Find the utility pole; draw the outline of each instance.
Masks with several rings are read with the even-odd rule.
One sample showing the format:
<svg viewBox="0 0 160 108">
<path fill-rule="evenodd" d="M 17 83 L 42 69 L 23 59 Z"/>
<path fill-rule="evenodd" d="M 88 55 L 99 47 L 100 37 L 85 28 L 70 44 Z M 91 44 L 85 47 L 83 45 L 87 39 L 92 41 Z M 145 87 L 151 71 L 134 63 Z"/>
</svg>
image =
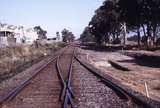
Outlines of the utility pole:
<svg viewBox="0 0 160 108">
<path fill-rule="evenodd" d="M 56 32 L 56 37 L 58 41 L 60 40 L 60 36 L 59 32 Z"/>
<path fill-rule="evenodd" d="M 19 26 L 18 29 L 21 30 L 22 35 L 21 40 L 22 43 L 25 43 L 25 39 L 26 39 L 24 31 L 24 27 L 23 26 Z"/>
<path fill-rule="evenodd" d="M 127 40 L 126 31 L 127 33 L 126 28 L 126 23 L 124 21 L 124 43 L 122 44 L 126 45 L 127 41 Z"/>
<path fill-rule="evenodd" d="M 127 32 L 126 28 L 126 24 L 125 21 L 122 25 L 121 23 L 121 27 L 123 34 L 123 45 L 125 46 L 127 42 L 127 35 L 126 37 Z"/>
</svg>

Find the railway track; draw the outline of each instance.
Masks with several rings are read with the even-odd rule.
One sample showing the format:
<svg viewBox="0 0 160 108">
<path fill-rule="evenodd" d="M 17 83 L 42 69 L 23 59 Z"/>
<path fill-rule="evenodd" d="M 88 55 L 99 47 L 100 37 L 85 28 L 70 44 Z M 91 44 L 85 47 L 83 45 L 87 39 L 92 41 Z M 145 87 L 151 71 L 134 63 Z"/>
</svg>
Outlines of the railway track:
<svg viewBox="0 0 160 108">
<path fill-rule="evenodd" d="M 71 108 L 76 108 L 76 106 L 73 100 L 73 92 L 71 88 L 72 68 L 73 61 L 74 57 L 74 50 L 73 46 L 72 48 L 68 47 L 70 48 L 65 48 L 59 55 L 53 58 L 45 64 L 40 68 L 35 71 L 34 74 L 29 77 L 16 87 L 13 89 L 5 96 L 0 100 L 1 108 L 28 108 L 55 108 L 59 108 L 61 107 L 66 108 L 69 106 L 73 107 Z"/>
<path fill-rule="evenodd" d="M 1 108 L 44 108 L 50 108 L 54 106 L 55 107 L 60 107 L 60 104 L 58 99 L 60 88 L 58 81 L 59 81 L 57 76 L 55 75 L 56 70 L 54 69 L 53 68 L 54 63 L 52 62 L 46 64 L 34 74 L 29 78 L 10 92 L 8 94 L 1 102 Z"/>
<path fill-rule="evenodd" d="M 104 72 L 99 72 L 101 71 L 95 68 L 94 67 L 83 60 L 82 60 L 76 55 L 75 57 L 78 62 L 79 66 L 80 64 L 79 68 L 81 65 L 82 70 L 84 67 L 85 71 L 85 72 L 89 72 L 91 73 L 98 78 L 98 81 L 104 84 L 110 88 L 116 93 L 120 100 L 126 100 L 126 101 L 121 101 L 123 102 L 121 103 L 127 103 L 125 102 L 127 101 L 129 106 L 123 106 L 123 104 L 121 108 L 125 107 L 129 107 L 129 108 L 131 107 L 136 108 L 136 107 L 140 108 L 138 107 L 142 108 L 140 107 L 145 108 L 155 108 L 153 107 L 157 108 L 158 107 L 157 105 L 155 106 L 150 104 L 146 101 L 145 101 L 138 97 L 134 95 L 130 92 L 124 89 L 117 84 L 112 81 L 112 78 L 111 80 L 109 76 L 108 78 L 102 73 Z M 110 106 L 108 107 L 113 107 L 115 106 L 112 106 L 113 104 Z M 117 107 L 116 105 L 115 108 L 117 108 Z M 78 76 L 80 76 L 79 74 Z M 97 85 L 96 87 L 98 87 Z"/>
<path fill-rule="evenodd" d="M 63 54 L 60 58 L 59 56 L 56 62 L 56 67 L 60 81 L 61 87 L 61 91 L 59 99 L 60 99 L 62 103 L 62 107 L 65 108 L 67 108 L 69 106 L 73 108 L 76 108 L 76 105 L 74 101 L 74 97 L 73 92 L 71 86 L 72 72 L 74 56 L 76 55 L 74 55 L 75 53 L 75 48 L 70 48 L 67 52 L 66 51 L 64 56 Z"/>
<path fill-rule="evenodd" d="M 152 107 L 145 103 L 143 103 L 136 98 L 134 98 L 128 94 L 123 89 L 107 79 L 102 76 L 93 69 L 87 68 L 86 64 L 82 63 L 79 59 L 75 54 L 75 47 L 71 46 L 66 48 L 55 57 L 42 66 L 42 67 L 35 71 L 33 75 L 24 81 L 18 86 L 13 89 L 4 97 L 0 100 L 1 108 L 78 108 L 92 108 L 96 107 L 101 108 L 129 108 L 150 108 Z M 73 60 L 76 58 L 77 61 Z"/>
</svg>

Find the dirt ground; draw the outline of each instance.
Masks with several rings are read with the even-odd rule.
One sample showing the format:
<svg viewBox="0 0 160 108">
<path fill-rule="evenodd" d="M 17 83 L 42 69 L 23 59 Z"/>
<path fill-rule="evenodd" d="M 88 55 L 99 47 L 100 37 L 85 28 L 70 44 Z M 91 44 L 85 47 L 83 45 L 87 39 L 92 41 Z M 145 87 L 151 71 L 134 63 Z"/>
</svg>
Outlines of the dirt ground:
<svg viewBox="0 0 160 108">
<path fill-rule="evenodd" d="M 79 49 L 79 51 L 83 54 L 86 59 L 87 60 L 96 67 L 100 69 L 105 72 L 109 75 L 116 79 L 126 86 L 127 86 L 134 90 L 135 91 L 142 93 L 143 95 L 147 95 L 147 88 L 149 93 L 149 98 L 153 99 L 154 100 L 160 101 L 160 67 L 158 67 L 148 66 L 142 63 L 137 62 L 137 60 L 133 58 L 122 54 L 122 51 L 116 51 L 112 52 L 102 51 L 89 50 Z M 108 60 L 113 60 L 120 64 L 121 65 L 126 67 L 130 69 L 130 71 L 125 71 L 119 70 L 111 66 L 108 62 Z"/>
</svg>

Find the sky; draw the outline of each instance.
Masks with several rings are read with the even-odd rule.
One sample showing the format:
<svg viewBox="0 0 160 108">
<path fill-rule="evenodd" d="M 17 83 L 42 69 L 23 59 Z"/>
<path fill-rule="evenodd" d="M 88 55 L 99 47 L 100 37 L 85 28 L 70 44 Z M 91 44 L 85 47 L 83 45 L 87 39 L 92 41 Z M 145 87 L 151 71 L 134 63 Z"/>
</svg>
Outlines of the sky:
<svg viewBox="0 0 160 108">
<path fill-rule="evenodd" d="M 88 24 L 94 14 L 94 11 L 102 4 L 104 0 L 0 0 L 1 5 L 0 8 L 0 22 L 4 23 L 8 23 L 8 24 L 21 26 L 21 25 L 27 28 L 30 28 L 39 25 L 48 32 L 47 35 L 49 37 L 54 37 L 57 31 L 61 32 L 64 28 L 65 28 L 73 32 L 77 38 L 82 33 L 84 29 Z"/>
</svg>

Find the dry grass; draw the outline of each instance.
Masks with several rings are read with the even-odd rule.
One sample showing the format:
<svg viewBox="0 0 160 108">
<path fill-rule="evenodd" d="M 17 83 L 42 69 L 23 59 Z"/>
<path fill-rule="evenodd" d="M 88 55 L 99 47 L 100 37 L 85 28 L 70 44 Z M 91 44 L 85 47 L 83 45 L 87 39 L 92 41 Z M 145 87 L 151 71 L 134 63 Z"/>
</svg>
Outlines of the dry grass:
<svg viewBox="0 0 160 108">
<path fill-rule="evenodd" d="M 54 52 L 61 48 L 65 46 L 65 44 L 61 43 L 57 43 L 55 44 L 51 44 L 41 45 L 37 47 L 33 46 L 17 46 L 4 48 L 0 49 L 0 82 L 13 76 L 27 68 L 38 62 L 44 58 L 53 54 L 54 54 Z"/>
</svg>

